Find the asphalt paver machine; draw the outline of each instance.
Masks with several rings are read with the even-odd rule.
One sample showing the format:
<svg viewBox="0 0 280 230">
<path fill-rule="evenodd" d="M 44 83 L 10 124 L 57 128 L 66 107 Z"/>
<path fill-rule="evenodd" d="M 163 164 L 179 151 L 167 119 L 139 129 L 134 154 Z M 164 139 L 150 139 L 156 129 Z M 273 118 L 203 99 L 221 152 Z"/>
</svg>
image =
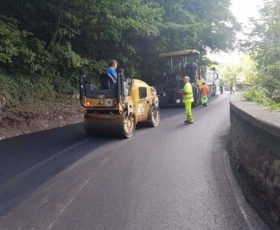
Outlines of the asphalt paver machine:
<svg viewBox="0 0 280 230">
<path fill-rule="evenodd" d="M 160 53 L 161 71 L 161 75 L 159 91 L 160 102 L 160 106 L 182 106 L 183 104 L 181 92 L 184 86 L 183 80 L 183 76 L 188 75 L 190 78 L 191 85 L 192 83 L 195 102 L 199 101 L 199 96 L 197 88 L 195 83 L 197 78 L 197 65 L 194 59 L 199 56 L 200 52 L 194 49 L 190 50 L 183 50 L 174 52 Z"/>
</svg>

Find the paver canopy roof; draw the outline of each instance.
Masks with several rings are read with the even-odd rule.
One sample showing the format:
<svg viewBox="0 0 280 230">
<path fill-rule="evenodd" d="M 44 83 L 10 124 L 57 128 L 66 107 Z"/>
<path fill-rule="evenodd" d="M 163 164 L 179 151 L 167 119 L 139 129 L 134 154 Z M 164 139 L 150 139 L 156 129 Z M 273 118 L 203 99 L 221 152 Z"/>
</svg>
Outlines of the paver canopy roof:
<svg viewBox="0 0 280 230">
<path fill-rule="evenodd" d="M 201 53 L 197 50 L 193 49 L 189 50 L 183 50 L 172 52 L 161 53 L 159 56 L 160 58 L 169 57 L 182 56 L 194 54 L 199 54 Z"/>
</svg>

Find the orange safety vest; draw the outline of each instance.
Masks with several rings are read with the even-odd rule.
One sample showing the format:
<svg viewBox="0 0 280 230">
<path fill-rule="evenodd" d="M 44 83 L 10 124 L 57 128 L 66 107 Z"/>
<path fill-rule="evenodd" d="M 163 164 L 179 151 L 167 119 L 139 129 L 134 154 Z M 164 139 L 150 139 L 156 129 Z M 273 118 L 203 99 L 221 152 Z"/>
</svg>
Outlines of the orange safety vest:
<svg viewBox="0 0 280 230">
<path fill-rule="evenodd" d="M 208 86 L 207 85 L 203 85 L 200 90 L 201 95 L 203 96 L 207 96 L 208 94 Z"/>
</svg>

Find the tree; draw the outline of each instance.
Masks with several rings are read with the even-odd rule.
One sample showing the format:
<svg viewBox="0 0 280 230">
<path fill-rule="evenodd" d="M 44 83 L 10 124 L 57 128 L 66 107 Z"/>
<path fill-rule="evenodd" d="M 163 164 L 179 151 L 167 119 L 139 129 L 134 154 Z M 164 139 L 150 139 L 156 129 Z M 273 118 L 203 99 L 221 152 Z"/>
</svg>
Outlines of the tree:
<svg viewBox="0 0 280 230">
<path fill-rule="evenodd" d="M 11 0 L 0 8 L 0 61 L 0 68 L 9 74 L 14 78 L 14 73 L 21 73 L 28 79 L 46 78 L 54 87 L 58 93 L 64 93 L 66 83 L 78 89 L 77 78 L 81 69 L 87 71 L 92 77 L 97 76 L 111 59 L 118 59 L 121 66 L 125 68 L 127 75 L 144 79 L 149 82 L 159 74 L 159 64 L 158 57 L 160 52 L 191 48 L 195 48 L 205 53 L 208 48 L 215 50 L 223 50 L 230 49 L 234 42 L 234 32 L 238 28 L 234 18 L 229 10 L 229 0 L 177 0 L 171 1 L 157 0 L 15 0 Z"/>
<path fill-rule="evenodd" d="M 248 55 L 242 55 L 237 63 L 231 64 L 224 64 L 219 66 L 220 70 L 220 73 L 226 84 L 227 85 L 229 85 L 232 80 L 235 84 L 255 85 L 258 80 L 258 75 L 255 61 L 251 59 L 252 58 Z"/>
<path fill-rule="evenodd" d="M 277 0 L 267 0 L 264 5 L 264 6 L 260 11 L 260 18 L 257 20 L 255 20 L 254 27 L 251 33 L 252 40 L 251 45 L 252 52 L 251 54 L 257 64 L 257 68 L 259 72 L 261 85 L 267 89 L 268 97 L 280 102 L 280 60 L 280 2 Z"/>
</svg>

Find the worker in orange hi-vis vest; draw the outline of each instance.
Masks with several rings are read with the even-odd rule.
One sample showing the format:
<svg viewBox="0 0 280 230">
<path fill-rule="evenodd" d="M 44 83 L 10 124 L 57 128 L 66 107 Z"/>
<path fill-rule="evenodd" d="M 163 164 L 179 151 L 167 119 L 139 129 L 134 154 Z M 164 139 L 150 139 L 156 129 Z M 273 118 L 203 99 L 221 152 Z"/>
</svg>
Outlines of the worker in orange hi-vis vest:
<svg viewBox="0 0 280 230">
<path fill-rule="evenodd" d="M 202 86 L 200 89 L 201 98 L 201 102 L 203 106 L 207 106 L 208 98 L 208 87 L 206 83 L 204 82 L 203 81 Z"/>
</svg>

